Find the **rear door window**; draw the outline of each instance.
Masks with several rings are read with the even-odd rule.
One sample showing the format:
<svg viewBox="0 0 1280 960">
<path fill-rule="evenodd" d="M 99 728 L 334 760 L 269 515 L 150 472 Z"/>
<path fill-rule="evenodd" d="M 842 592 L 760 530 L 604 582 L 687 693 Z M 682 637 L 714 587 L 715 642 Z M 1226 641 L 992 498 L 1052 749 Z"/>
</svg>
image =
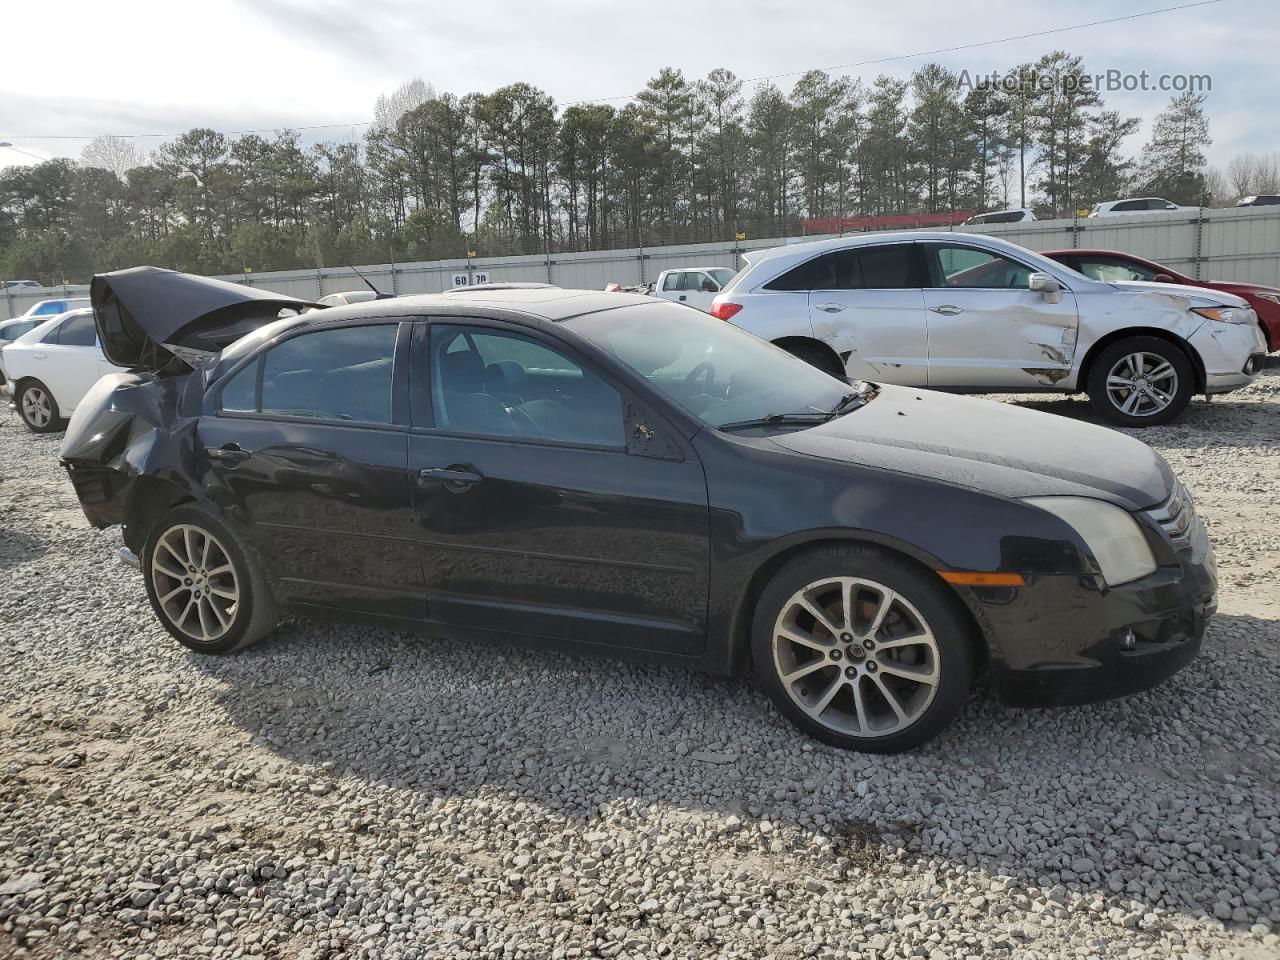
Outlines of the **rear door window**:
<svg viewBox="0 0 1280 960">
<path fill-rule="evenodd" d="M 221 411 L 370 423 L 392 423 L 393 406 L 393 368 L 398 324 L 387 323 L 313 331 L 295 336 L 271 348 L 228 380 L 220 395 Z"/>
<path fill-rule="evenodd" d="M 60 324 L 53 341 L 63 346 L 84 346 L 91 347 L 96 344 L 96 330 L 92 314 L 86 314 L 79 316 L 71 317 Z"/>
</svg>

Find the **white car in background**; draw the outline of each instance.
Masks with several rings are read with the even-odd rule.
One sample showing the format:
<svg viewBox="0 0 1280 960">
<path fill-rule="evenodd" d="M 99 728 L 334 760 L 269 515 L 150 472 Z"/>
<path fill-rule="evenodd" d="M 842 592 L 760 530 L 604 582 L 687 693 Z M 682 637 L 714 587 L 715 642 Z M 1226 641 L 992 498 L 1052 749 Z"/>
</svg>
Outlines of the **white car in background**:
<svg viewBox="0 0 1280 960">
<path fill-rule="evenodd" d="M 1253 309 L 1240 297 L 1220 291 L 1165 283 L 1099 282 L 1024 248 L 993 236 L 959 233 L 907 232 L 864 234 L 746 253 L 748 264 L 716 298 L 709 313 L 768 340 L 836 376 L 962 392 L 1087 392 L 1095 407 L 1113 423 L 1136 426 L 1164 423 L 1179 415 L 1195 393 L 1221 394 L 1250 384 L 1265 361 L 1265 342 Z"/>
<path fill-rule="evenodd" d="M 654 285 L 653 296 L 693 306 L 704 311 L 708 311 L 716 295 L 737 272 L 730 268 L 711 266 L 699 266 L 666 270 L 660 273 Z"/>
<path fill-rule="evenodd" d="M 963 222 L 967 225 L 1001 223 L 1027 222 L 1037 220 L 1034 211 L 1028 208 L 1012 209 L 986 212 L 975 215 Z"/>
<path fill-rule="evenodd" d="M 98 342 L 92 310 L 79 309 L 51 318 L 0 349 L 0 366 L 11 385 L 12 402 L 24 423 L 32 432 L 43 433 L 60 429 L 88 390 L 104 375 L 124 371 L 106 360 Z"/>
<path fill-rule="evenodd" d="M 1198 211 L 1200 207 L 1180 205 L 1162 198 L 1147 197 L 1149 198 L 1134 198 L 1103 202 L 1095 204 L 1089 213 L 1090 217 L 1102 217 L 1118 215 L 1163 212 L 1191 212 Z"/>
</svg>

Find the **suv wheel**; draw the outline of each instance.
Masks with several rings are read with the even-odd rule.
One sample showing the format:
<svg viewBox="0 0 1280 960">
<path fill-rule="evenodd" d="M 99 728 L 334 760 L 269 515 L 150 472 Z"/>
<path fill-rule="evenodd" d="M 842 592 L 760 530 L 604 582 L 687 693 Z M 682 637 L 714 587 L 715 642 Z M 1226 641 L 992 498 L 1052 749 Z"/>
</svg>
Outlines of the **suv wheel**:
<svg viewBox="0 0 1280 960">
<path fill-rule="evenodd" d="M 1194 388 L 1194 372 L 1188 356 L 1178 346 L 1158 337 L 1134 336 L 1109 344 L 1093 361 L 1088 378 L 1087 391 L 1093 406 L 1106 418 L 1116 424 L 1126 426 L 1144 426 L 1164 424 L 1178 417 L 1189 404 Z"/>
<path fill-rule="evenodd" d="M 815 550 L 782 568 L 763 593 L 754 617 L 752 643 L 755 666 L 775 706 L 799 728 L 830 745 L 867 752 L 890 753 L 915 748 L 936 736 L 958 712 L 970 688 L 973 667 L 970 626 L 948 586 L 895 555 L 868 546 L 852 545 Z"/>
<path fill-rule="evenodd" d="M 54 432 L 63 426 L 57 402 L 47 387 L 39 381 L 31 380 L 24 383 L 18 392 L 16 399 L 16 405 L 22 420 L 29 430 L 38 433 Z"/>
<path fill-rule="evenodd" d="M 189 649 L 205 654 L 223 654 L 248 646 L 273 630 L 279 615 L 259 564 L 231 530 L 202 508 L 184 504 L 172 510 L 151 529 L 144 551 L 143 568 L 147 594 L 157 617 L 168 632 Z"/>
</svg>

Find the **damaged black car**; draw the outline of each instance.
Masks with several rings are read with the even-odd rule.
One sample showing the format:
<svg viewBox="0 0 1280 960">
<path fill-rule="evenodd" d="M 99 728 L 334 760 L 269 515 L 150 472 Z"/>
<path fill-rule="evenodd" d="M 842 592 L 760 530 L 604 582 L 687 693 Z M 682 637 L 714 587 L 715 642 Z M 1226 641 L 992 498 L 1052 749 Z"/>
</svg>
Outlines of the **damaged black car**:
<svg viewBox="0 0 1280 960">
<path fill-rule="evenodd" d="M 778 710 L 810 735 L 840 747 L 884 753 L 914 747 L 937 735 L 961 708 L 976 674 L 987 670 L 996 696 L 1010 705 L 1057 706 L 1128 694 L 1161 682 L 1196 657 L 1217 599 L 1213 552 L 1190 497 L 1158 454 L 1127 435 L 1007 404 L 834 378 L 768 343 L 699 311 L 650 297 L 508 285 L 307 311 L 308 302 L 247 287 L 145 267 L 95 277 L 91 297 L 105 355 L 131 372 L 104 377 L 74 412 L 61 453 L 87 518 L 97 527 L 123 524 L 124 557 L 137 565 L 157 619 L 178 642 L 199 653 L 226 654 L 267 636 L 283 614 L 331 617 L 480 640 L 506 639 L 732 674 L 752 667 Z"/>
</svg>

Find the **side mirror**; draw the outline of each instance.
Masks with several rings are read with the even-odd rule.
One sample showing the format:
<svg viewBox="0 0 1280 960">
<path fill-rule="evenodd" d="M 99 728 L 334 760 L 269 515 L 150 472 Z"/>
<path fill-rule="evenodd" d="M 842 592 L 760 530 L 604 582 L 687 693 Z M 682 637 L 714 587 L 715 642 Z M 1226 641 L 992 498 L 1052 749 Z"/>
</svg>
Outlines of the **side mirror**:
<svg viewBox="0 0 1280 960">
<path fill-rule="evenodd" d="M 1029 290 L 1043 294 L 1045 300 L 1050 303 L 1057 303 L 1061 301 L 1061 294 L 1062 286 L 1054 277 L 1045 273 L 1036 272 L 1030 274 L 1028 281 Z"/>
<path fill-rule="evenodd" d="M 1153 282 L 1168 283 L 1174 283 L 1176 282 L 1173 277 L 1165 273 L 1158 273 L 1153 276 L 1152 280 Z"/>
</svg>

